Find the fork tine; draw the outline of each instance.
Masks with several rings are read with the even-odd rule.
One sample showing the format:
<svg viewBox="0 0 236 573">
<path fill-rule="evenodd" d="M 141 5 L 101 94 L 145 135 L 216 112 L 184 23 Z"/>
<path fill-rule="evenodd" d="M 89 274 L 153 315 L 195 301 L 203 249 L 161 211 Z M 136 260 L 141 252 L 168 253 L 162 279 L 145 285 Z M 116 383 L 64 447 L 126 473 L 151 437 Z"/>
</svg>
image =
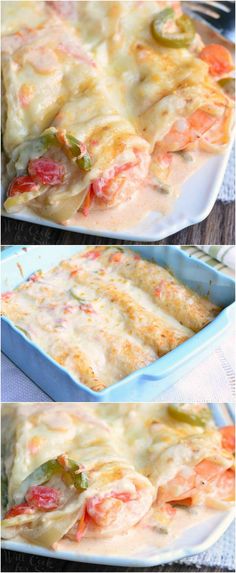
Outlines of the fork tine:
<svg viewBox="0 0 236 573">
<path fill-rule="evenodd" d="M 214 0 L 183 0 L 183 6 L 187 13 L 194 18 L 202 20 L 222 35 L 227 38 L 230 42 L 234 42 L 235 36 L 235 1 L 231 0 L 220 1 Z"/>
<path fill-rule="evenodd" d="M 208 4 L 208 6 L 213 6 L 215 8 L 219 9 L 221 11 L 228 13 L 230 12 L 230 7 L 225 5 L 223 1 L 219 2 L 219 1 L 212 0 L 204 1 L 204 0 L 200 3 L 203 4 Z"/>
<path fill-rule="evenodd" d="M 194 12 L 198 12 L 211 17 L 217 20 L 218 19 L 220 18 L 220 14 L 214 10 L 212 10 L 205 5 L 203 7 L 200 3 L 193 1 L 195 2 L 191 2 L 191 6 L 188 9 Z"/>
</svg>

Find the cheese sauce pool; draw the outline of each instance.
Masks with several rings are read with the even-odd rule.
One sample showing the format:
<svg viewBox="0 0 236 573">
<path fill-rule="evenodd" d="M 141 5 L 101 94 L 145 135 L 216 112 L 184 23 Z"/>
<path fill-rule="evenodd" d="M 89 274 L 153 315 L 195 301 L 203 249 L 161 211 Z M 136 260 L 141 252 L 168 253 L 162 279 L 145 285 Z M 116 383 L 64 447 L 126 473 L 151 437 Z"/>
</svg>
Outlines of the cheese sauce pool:
<svg viewBox="0 0 236 573">
<path fill-rule="evenodd" d="M 142 522 L 123 535 L 116 536 L 111 539 L 106 539 L 84 538 L 79 545 L 67 539 L 60 541 L 55 548 L 56 551 L 72 552 L 82 556 L 96 555 L 109 557 L 109 555 L 119 557 L 142 558 L 153 557 L 159 549 L 164 549 L 179 540 L 185 545 L 185 531 L 192 527 L 194 531 L 195 526 L 202 525 L 220 513 L 208 508 L 198 508 L 188 512 L 184 509 L 177 509 L 176 515 L 173 520 L 169 533 L 160 530 L 162 528 L 149 526 L 148 523 L 143 527 Z"/>
<path fill-rule="evenodd" d="M 117 231 L 132 228 L 139 224 L 143 221 L 145 225 L 145 219 L 151 213 L 158 217 L 163 217 L 171 212 L 178 197 L 180 196 L 183 183 L 209 160 L 209 154 L 202 151 L 195 151 L 191 162 L 186 162 L 183 158 L 176 155 L 174 159 L 174 168 L 172 176 L 174 187 L 170 193 L 162 192 L 151 186 L 143 184 L 130 199 L 114 208 L 99 210 L 91 210 L 87 218 L 80 212 L 72 219 L 66 222 L 67 226 L 75 226 L 94 229 L 95 230 L 108 230 Z"/>
</svg>

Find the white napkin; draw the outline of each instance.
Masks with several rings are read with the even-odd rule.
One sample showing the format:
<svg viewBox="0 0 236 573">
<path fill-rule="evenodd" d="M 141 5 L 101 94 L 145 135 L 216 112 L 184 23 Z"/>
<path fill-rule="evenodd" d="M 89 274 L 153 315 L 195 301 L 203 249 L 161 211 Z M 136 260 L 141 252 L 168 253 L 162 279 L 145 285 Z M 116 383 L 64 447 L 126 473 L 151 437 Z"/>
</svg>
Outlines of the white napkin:
<svg viewBox="0 0 236 573">
<path fill-rule="evenodd" d="M 224 177 L 224 179 L 218 196 L 218 200 L 220 200 L 223 202 L 227 202 L 234 201 L 235 199 L 235 147 L 234 147 L 231 153 L 230 157 Z"/>
<path fill-rule="evenodd" d="M 233 270 L 235 270 L 236 250 L 235 246 L 233 245 L 222 245 L 224 246 L 218 245 L 211 246 L 207 245 L 197 245 L 198 249 L 200 249 L 204 252 L 208 254 L 211 258 L 215 259 L 228 267 Z"/>
</svg>

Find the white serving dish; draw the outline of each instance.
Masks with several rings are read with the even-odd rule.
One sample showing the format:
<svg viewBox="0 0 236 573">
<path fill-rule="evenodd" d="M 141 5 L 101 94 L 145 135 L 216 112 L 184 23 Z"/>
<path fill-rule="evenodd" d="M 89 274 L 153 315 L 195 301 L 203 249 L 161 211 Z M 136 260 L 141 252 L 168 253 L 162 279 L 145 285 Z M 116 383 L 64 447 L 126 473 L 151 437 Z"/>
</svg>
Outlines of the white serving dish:
<svg viewBox="0 0 236 573">
<path fill-rule="evenodd" d="M 162 240 L 175 233 L 182 230 L 187 227 L 200 222 L 208 216 L 213 207 L 218 195 L 224 176 L 232 146 L 232 143 L 222 155 L 210 156 L 208 161 L 184 183 L 180 196 L 173 205 L 173 209 L 168 215 L 164 216 L 157 212 L 151 212 L 139 224 L 134 227 L 117 231 L 111 231 L 105 228 L 100 230 L 79 226 L 65 226 L 54 223 L 38 216 L 29 210 L 22 211 L 15 214 L 8 214 L 2 205 L 2 214 L 7 217 L 63 230 L 68 231 L 129 241 L 135 241 L 150 242 Z M 3 192 L 3 199 L 4 201 L 5 192 Z"/>
<path fill-rule="evenodd" d="M 119 567 L 151 567 L 189 557 L 197 554 L 210 548 L 223 534 L 233 521 L 235 516 L 235 512 L 233 508 L 232 510 L 225 512 L 216 511 L 215 514 L 205 521 L 191 527 L 183 532 L 182 536 L 175 540 L 169 546 L 162 548 L 147 547 L 144 552 L 138 548 L 131 556 L 122 555 L 122 545 L 120 543 L 119 556 L 110 554 L 107 546 L 103 554 L 82 553 L 76 554 L 71 551 L 58 551 L 48 550 L 44 548 L 26 543 L 8 540 L 2 542 L 2 548 L 19 552 L 28 553 L 42 556 L 79 562 L 114 566 Z M 210 404 L 216 424 L 220 426 L 232 424 L 234 417 L 234 409 L 232 405 L 220 404 Z"/>
</svg>

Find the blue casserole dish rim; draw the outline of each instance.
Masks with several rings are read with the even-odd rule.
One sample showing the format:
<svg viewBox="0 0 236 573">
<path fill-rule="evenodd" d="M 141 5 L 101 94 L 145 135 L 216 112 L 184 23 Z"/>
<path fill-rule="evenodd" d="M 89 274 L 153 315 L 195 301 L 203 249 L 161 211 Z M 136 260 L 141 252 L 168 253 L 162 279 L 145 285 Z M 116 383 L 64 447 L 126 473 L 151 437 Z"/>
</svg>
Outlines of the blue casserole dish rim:
<svg viewBox="0 0 236 573">
<path fill-rule="evenodd" d="M 133 372 L 129 375 L 104 389 L 98 392 L 93 390 L 78 380 L 65 368 L 57 362 L 39 346 L 31 340 L 6 317 L 2 315 L 2 321 L 9 325 L 13 332 L 23 337 L 28 345 L 39 352 L 54 367 L 69 377 L 69 381 L 76 385 L 77 389 L 87 393 L 91 397 L 95 398 L 97 402 L 101 396 L 101 400 L 111 393 L 113 387 L 122 389 L 122 387 L 127 385 L 137 377 L 137 379 L 145 376 L 145 381 L 153 380 L 158 381 L 165 379 L 172 374 L 174 370 L 178 369 L 202 350 L 208 346 L 216 339 L 220 337 L 227 327 L 231 319 L 231 311 L 236 307 L 236 303 L 234 302 L 224 308 L 215 319 L 200 331 L 174 349 L 151 364 Z M 178 246 L 172 245 L 167 245 L 168 249 L 177 251 L 180 256 L 187 261 L 191 262 L 192 259 L 199 268 L 204 267 L 216 277 L 223 274 L 229 283 L 235 286 L 235 282 L 232 278 L 217 270 L 201 260 L 191 257 L 187 252 L 180 250 Z M 25 245 L 8 247 L 1 254 L 1 258 L 3 262 L 11 255 L 17 255 L 24 249 L 37 248 L 37 246 Z M 128 249 L 135 250 L 142 248 L 148 249 L 153 245 L 127 245 Z M 78 247 L 92 247 L 98 245 L 78 245 Z M 38 245 L 38 247 L 48 248 L 46 245 Z M 169 365 L 170 358 L 174 360 Z M 117 245 L 109 245 L 114 248 Z M 155 375 L 152 370 L 156 370 Z M 123 249 L 126 245 L 122 245 Z M 220 328 L 216 328 L 219 324 Z"/>
</svg>

